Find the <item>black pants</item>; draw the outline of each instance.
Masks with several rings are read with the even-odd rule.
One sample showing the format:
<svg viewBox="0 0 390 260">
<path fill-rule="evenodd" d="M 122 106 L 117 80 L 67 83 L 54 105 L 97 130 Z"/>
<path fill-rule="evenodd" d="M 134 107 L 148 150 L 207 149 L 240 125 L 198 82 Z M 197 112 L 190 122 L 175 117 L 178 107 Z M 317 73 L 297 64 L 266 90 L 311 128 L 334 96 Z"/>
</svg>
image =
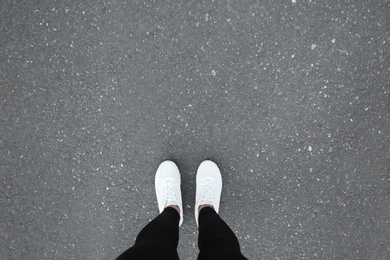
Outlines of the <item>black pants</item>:
<svg viewBox="0 0 390 260">
<path fill-rule="evenodd" d="M 168 207 L 158 216 L 142 229 L 136 239 L 134 246 L 129 249 L 117 258 L 117 260 L 147 259 L 179 259 L 177 249 L 179 238 L 179 228 L 178 226 L 180 217 L 178 213 L 175 209 Z M 200 251 L 198 259 L 213 259 L 215 260 L 222 259 L 226 260 L 247 259 L 241 254 L 238 240 L 233 232 L 228 226 L 213 209 L 209 207 L 205 207 L 200 211 L 199 218 L 199 235 L 198 244 Z"/>
</svg>

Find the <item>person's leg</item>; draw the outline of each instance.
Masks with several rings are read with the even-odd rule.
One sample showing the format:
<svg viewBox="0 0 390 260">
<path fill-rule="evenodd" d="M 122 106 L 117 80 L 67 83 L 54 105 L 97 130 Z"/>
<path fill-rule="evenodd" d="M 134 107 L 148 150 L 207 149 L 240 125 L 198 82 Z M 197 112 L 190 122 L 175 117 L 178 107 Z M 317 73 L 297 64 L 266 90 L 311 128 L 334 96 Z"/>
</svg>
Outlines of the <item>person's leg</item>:
<svg viewBox="0 0 390 260">
<path fill-rule="evenodd" d="M 230 228 L 221 218 L 212 207 L 205 207 L 200 210 L 199 217 L 199 235 L 198 244 L 200 252 L 198 258 L 199 260 L 206 259 L 247 259 L 241 254 L 239 242 L 233 231 Z"/>
<path fill-rule="evenodd" d="M 130 248 L 118 257 L 117 260 L 144 259 L 179 259 L 177 252 L 177 248 L 179 239 L 179 225 L 180 216 L 177 210 L 171 207 L 168 207 L 153 220 L 143 228 L 137 237 L 134 246 Z"/>
<path fill-rule="evenodd" d="M 136 239 L 135 245 L 118 257 L 117 260 L 138 259 L 179 259 L 177 252 L 178 241 L 179 237 L 179 227 L 183 221 L 183 211 L 180 184 L 181 184 L 180 174 L 176 165 L 171 161 L 163 161 L 157 170 L 155 177 L 155 186 L 156 194 L 160 215 L 158 216 L 142 229 Z"/>
<path fill-rule="evenodd" d="M 241 253 L 239 243 L 235 235 L 226 223 L 222 220 L 218 214 L 221 194 L 222 190 L 222 177 L 218 167 L 213 161 L 205 161 L 200 164 L 197 172 L 196 183 L 196 191 L 195 214 L 196 223 L 199 225 L 199 237 L 198 244 L 200 251 L 198 259 L 246 259 Z"/>
</svg>

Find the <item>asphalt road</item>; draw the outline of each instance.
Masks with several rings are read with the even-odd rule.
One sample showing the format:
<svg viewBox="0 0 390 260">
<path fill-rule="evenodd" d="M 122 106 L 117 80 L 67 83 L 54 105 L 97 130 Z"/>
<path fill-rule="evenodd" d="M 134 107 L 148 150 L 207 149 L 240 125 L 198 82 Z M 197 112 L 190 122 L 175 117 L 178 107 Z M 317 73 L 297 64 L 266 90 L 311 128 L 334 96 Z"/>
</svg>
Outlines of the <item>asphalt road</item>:
<svg viewBox="0 0 390 260">
<path fill-rule="evenodd" d="M 197 259 L 197 229 L 193 215 L 196 169 L 203 159 L 213 159 L 221 167 L 224 183 L 220 214 L 236 233 L 244 254 L 251 259 L 390 259 L 390 2 L 386 0 L 354 1 L 287 0 L 283 1 L 116 1 L 71 1 L 5 0 L 0 2 L 0 104 L 0 148 L 1 156 L 0 207 L 0 259 L 113 259 L 133 243 L 140 229 L 158 214 L 154 191 L 154 173 L 164 159 L 174 160 L 181 170 L 185 222 L 180 230 L 179 256 L 183 259 Z"/>
</svg>

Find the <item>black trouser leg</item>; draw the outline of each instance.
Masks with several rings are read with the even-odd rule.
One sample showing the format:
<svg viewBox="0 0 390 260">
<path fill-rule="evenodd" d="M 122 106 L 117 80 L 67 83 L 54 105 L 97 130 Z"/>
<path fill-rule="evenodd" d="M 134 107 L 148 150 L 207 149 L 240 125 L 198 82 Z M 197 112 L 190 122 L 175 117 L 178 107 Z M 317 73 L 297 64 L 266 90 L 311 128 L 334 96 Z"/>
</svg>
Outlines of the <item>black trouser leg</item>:
<svg viewBox="0 0 390 260">
<path fill-rule="evenodd" d="M 215 260 L 220 259 L 227 260 L 232 259 L 236 260 L 241 259 L 247 259 L 241 254 L 240 249 L 239 242 L 233 231 L 229 227 L 220 217 L 213 208 L 209 207 L 205 207 L 200 211 L 199 218 L 199 235 L 198 244 L 200 251 L 198 258 L 198 260 L 212 259 Z"/>
<path fill-rule="evenodd" d="M 134 246 L 130 248 L 119 256 L 116 260 L 144 259 L 146 260 L 153 259 L 179 259 L 177 249 L 179 238 L 179 225 L 180 215 L 174 208 L 168 207 L 153 220 L 143 228 L 137 237 Z"/>
</svg>

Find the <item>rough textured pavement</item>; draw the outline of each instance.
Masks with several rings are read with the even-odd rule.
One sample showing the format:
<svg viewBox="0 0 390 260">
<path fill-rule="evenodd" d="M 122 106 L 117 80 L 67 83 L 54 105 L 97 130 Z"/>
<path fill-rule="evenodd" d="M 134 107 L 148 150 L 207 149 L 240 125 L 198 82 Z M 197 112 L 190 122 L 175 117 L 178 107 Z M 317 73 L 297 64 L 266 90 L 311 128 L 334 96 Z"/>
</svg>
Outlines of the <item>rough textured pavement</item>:
<svg viewBox="0 0 390 260">
<path fill-rule="evenodd" d="M 197 259 L 197 230 L 193 215 L 196 169 L 203 159 L 214 159 L 223 171 L 224 187 L 220 214 L 237 234 L 244 253 L 249 259 L 390 259 L 390 62 L 390 2 L 386 0 L 368 1 L 321 1 L 317 0 L 275 1 L 115 1 L 17 1 L 5 0 L 0 3 L 0 44 L 1 160 L 0 259 L 113 259 L 133 243 L 140 229 L 158 214 L 154 191 L 154 173 L 164 159 L 173 159 L 181 169 L 185 221 L 180 232 L 179 253 L 182 259 Z"/>
</svg>

